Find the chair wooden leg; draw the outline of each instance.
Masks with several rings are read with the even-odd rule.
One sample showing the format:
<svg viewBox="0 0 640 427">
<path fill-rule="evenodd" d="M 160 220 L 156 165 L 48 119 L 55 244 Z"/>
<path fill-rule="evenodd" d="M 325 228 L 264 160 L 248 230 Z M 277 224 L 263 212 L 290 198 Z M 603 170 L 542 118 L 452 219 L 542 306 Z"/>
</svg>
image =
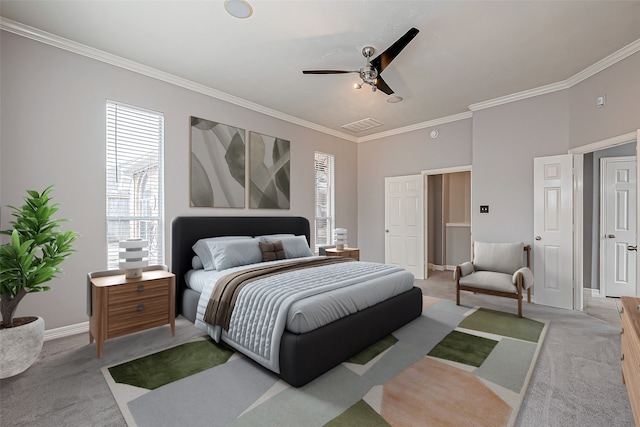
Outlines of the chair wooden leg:
<svg viewBox="0 0 640 427">
<path fill-rule="evenodd" d="M 460 304 L 460 287 L 459 283 L 461 272 L 460 266 L 456 266 L 455 276 L 456 278 L 456 305 L 459 306 Z"/>
<path fill-rule="evenodd" d="M 531 290 L 530 286 L 527 290 L 527 302 L 530 303 L 531 303 Z"/>
<path fill-rule="evenodd" d="M 517 278 L 517 290 L 518 310 L 518 317 L 522 319 L 522 301 L 523 297 L 522 288 L 522 276 L 520 273 Z"/>
</svg>

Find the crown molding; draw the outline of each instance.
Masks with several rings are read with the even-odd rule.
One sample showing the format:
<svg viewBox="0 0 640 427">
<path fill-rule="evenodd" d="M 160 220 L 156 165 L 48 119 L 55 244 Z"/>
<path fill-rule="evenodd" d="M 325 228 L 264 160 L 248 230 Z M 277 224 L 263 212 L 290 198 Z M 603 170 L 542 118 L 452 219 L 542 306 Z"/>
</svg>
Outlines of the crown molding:
<svg viewBox="0 0 640 427">
<path fill-rule="evenodd" d="M 468 106 L 469 111 L 366 136 L 358 137 L 351 135 L 302 119 L 194 82 L 82 44 L 0 16 L 0 29 L 71 52 L 162 81 L 233 104 L 281 120 L 352 142 L 359 143 L 397 135 L 472 117 L 472 112 L 562 90 L 567 89 L 579 83 L 635 53 L 640 51 L 640 39 L 635 41 L 569 78 L 563 81 L 472 104 Z"/>
<path fill-rule="evenodd" d="M 358 138 L 281 112 L 264 106 L 194 82 L 141 64 L 85 45 L 0 16 L 0 29 L 43 43 L 124 69 L 165 82 L 233 104 L 281 120 L 353 142 L 357 142 Z"/>
<path fill-rule="evenodd" d="M 523 91 L 497 98 L 469 105 L 469 110 L 474 111 L 490 108 L 538 96 L 569 88 L 565 80 L 563 81 Z"/>
<path fill-rule="evenodd" d="M 464 112 L 432 120 L 394 129 L 387 131 L 381 132 L 366 136 L 358 137 L 357 142 L 359 143 L 378 139 L 397 135 L 422 129 L 436 126 L 452 122 L 470 118 L 472 117 L 472 112 Z"/>
<path fill-rule="evenodd" d="M 571 87 L 598 73 L 632 55 L 640 51 L 640 39 L 638 39 L 601 60 L 583 70 L 566 80 L 569 87 Z"/>
<path fill-rule="evenodd" d="M 567 89 L 602 71 L 633 54 L 640 51 L 640 39 L 638 39 L 571 77 L 563 81 L 527 90 L 501 97 L 473 104 L 468 107 L 470 111 L 476 111 L 501 105 L 561 90 Z"/>
</svg>

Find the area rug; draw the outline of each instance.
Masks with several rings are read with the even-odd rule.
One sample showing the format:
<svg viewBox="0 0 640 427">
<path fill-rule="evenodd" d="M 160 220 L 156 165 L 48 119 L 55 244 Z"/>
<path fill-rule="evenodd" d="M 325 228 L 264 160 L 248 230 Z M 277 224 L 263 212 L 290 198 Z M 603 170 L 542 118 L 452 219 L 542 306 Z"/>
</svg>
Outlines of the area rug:
<svg viewBox="0 0 640 427">
<path fill-rule="evenodd" d="M 422 316 L 301 388 L 291 387 L 276 376 L 238 353 L 204 339 L 185 344 L 114 366 L 103 368 L 102 372 L 129 426 L 443 426 L 513 426 L 548 327 L 548 321 L 522 318 L 502 312 L 475 307 L 457 306 L 451 301 L 425 297 Z"/>
</svg>

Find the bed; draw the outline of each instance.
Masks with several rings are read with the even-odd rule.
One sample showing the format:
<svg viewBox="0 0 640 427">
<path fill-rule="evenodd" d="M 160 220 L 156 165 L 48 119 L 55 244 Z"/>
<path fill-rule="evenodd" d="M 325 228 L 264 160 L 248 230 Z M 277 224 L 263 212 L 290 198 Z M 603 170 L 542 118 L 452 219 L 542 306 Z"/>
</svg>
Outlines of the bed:
<svg viewBox="0 0 640 427">
<path fill-rule="evenodd" d="M 279 341 L 278 366 L 277 374 L 285 381 L 295 387 L 300 387 L 402 326 L 419 316 L 422 310 L 422 294 L 420 289 L 412 286 L 410 289 L 379 303 L 308 332 L 295 333 L 285 329 Z M 273 217 L 217 217 L 184 216 L 174 218 L 171 225 L 171 270 L 176 276 L 176 312 L 195 323 L 201 293 L 188 287 L 185 279 L 188 272 L 192 270 L 193 246 L 199 239 L 220 236 L 255 236 L 285 234 L 304 235 L 308 245 L 310 241 L 310 230 L 309 221 L 302 217 L 277 216 Z"/>
</svg>

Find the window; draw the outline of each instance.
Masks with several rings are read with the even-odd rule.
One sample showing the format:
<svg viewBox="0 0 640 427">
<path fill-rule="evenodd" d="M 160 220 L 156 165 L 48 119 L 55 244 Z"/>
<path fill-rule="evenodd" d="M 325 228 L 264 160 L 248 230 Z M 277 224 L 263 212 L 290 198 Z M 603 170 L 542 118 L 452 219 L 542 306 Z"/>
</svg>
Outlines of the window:
<svg viewBox="0 0 640 427">
<path fill-rule="evenodd" d="M 108 269 L 118 269 L 119 241 L 129 238 L 139 238 L 149 241 L 149 265 L 164 264 L 163 153 L 163 114 L 111 102 L 107 102 L 106 111 L 106 143 L 107 147 L 106 166 L 106 202 Z"/>
<path fill-rule="evenodd" d="M 333 245 L 333 230 L 335 226 L 334 213 L 334 194 L 335 190 L 334 183 L 334 155 L 317 152 L 315 154 L 315 248 L 317 252 L 319 246 L 329 245 Z"/>
</svg>

